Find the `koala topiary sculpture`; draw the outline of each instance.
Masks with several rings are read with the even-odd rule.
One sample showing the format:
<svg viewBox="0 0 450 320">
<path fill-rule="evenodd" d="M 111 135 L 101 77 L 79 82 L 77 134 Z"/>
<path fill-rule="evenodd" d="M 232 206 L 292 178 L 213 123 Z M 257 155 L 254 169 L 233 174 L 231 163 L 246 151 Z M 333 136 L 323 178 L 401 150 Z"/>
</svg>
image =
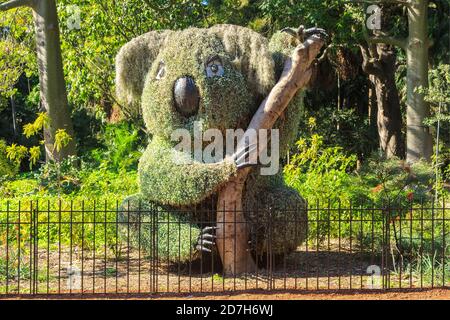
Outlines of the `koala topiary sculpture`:
<svg viewBox="0 0 450 320">
<path fill-rule="evenodd" d="M 170 262 L 186 262 L 192 260 L 199 250 L 209 251 L 214 249 L 214 237 L 211 233 L 212 228 L 205 227 L 204 222 L 212 222 L 216 215 L 204 216 L 205 209 L 215 211 L 218 191 L 241 167 L 231 157 L 215 163 L 205 163 L 198 161 L 181 164 L 173 160 L 188 156 L 173 148 L 177 142 L 170 139 L 174 130 L 183 128 L 193 132 L 195 122 L 201 122 L 203 130 L 215 127 L 225 134 L 226 129 L 246 128 L 256 110 L 280 77 L 285 60 L 300 41 L 287 33 L 276 33 L 270 41 L 261 35 L 247 28 L 231 25 L 218 25 L 207 29 L 190 28 L 182 31 L 153 31 L 132 40 L 121 49 L 116 60 L 116 84 L 118 96 L 128 111 L 142 116 L 151 139 L 139 163 L 140 194 L 128 197 L 122 205 L 122 220 L 131 222 L 129 233 L 130 239 L 140 242 L 140 247 L 152 254 L 167 258 Z M 247 179 L 243 199 L 243 205 L 251 237 L 252 251 L 255 256 L 263 256 L 269 249 L 276 254 L 289 253 L 305 240 L 307 220 L 305 202 L 297 192 L 284 184 L 281 173 L 273 176 L 263 176 L 254 168 Z M 302 104 L 302 94 L 298 93 L 275 125 L 280 131 L 280 155 L 284 155 L 297 136 Z M 268 242 L 269 226 L 271 236 Z"/>
</svg>

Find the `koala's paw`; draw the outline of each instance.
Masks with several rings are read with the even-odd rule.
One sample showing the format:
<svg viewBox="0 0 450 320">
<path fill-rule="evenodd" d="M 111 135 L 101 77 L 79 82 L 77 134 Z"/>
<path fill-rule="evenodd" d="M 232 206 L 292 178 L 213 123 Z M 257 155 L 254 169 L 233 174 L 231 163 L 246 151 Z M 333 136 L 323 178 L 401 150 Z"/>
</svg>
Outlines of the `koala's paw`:
<svg viewBox="0 0 450 320">
<path fill-rule="evenodd" d="M 319 37 L 319 38 L 324 40 L 328 39 L 328 35 L 325 30 L 321 28 L 313 27 L 314 28 L 310 28 L 303 31 L 304 35 L 305 40 L 306 39 L 312 36 L 314 36 Z"/>
<path fill-rule="evenodd" d="M 235 154 L 231 157 L 232 159 L 235 163 L 237 167 L 237 169 L 241 169 L 252 166 L 257 165 L 257 156 L 258 155 L 253 152 L 257 152 L 257 144 L 253 144 L 244 147 L 239 150 L 237 150 Z"/>
<path fill-rule="evenodd" d="M 204 252 L 211 253 L 213 248 L 215 245 L 215 241 L 216 237 L 214 233 L 217 228 L 218 227 L 205 227 L 201 232 L 199 236 L 195 245 L 194 246 L 196 251 L 200 252 Z"/>
</svg>

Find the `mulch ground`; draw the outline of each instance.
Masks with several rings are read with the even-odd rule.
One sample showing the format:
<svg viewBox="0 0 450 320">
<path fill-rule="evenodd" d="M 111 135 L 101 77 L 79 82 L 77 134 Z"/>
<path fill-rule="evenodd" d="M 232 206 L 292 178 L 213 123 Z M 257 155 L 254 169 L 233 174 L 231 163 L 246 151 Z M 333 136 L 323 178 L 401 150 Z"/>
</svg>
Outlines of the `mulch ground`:
<svg viewBox="0 0 450 320">
<path fill-rule="evenodd" d="M 12 296 L 4 299 L 8 300 L 15 299 L 19 300 L 40 299 L 82 299 L 91 300 L 114 299 L 143 300 L 450 300 L 450 289 L 406 289 L 402 290 L 391 290 L 387 291 L 361 290 L 319 291 L 285 291 L 257 292 L 259 291 L 245 293 L 213 294 L 193 294 L 171 295 L 141 295 L 135 294 L 127 295 L 123 294 L 102 296 L 103 295 L 64 295 L 38 296 L 34 297 L 26 296 Z"/>
<path fill-rule="evenodd" d="M 215 272 L 208 271 L 201 273 L 197 270 L 191 274 L 186 266 L 173 269 L 162 264 L 156 265 L 135 251 L 127 252 L 123 259 L 118 261 L 108 258 L 101 254 L 94 256 L 89 252 L 69 251 L 65 247 L 60 253 L 52 251 L 50 255 L 44 250 L 40 250 L 37 263 L 39 278 L 35 291 L 40 295 L 32 296 L 28 295 L 31 282 L 26 278 L 19 283 L 17 279 L 0 282 L 0 299 L 204 299 L 225 300 L 244 299 L 267 300 L 327 300 L 331 299 L 360 300 L 394 300 L 437 299 L 450 300 L 450 289 L 424 289 L 432 286 L 423 282 L 415 275 L 407 273 L 393 274 L 389 278 L 390 290 L 373 289 L 373 279 L 367 272 L 367 266 L 381 263 L 379 257 L 367 256 L 346 250 L 309 252 L 304 250 L 299 250 L 289 257 L 286 262 L 281 261 L 275 271 L 270 274 L 263 270 L 258 274 L 249 274 L 240 278 L 223 278 Z M 78 284 L 82 287 L 69 291 L 70 283 L 66 268 L 71 264 L 78 267 L 82 276 Z M 435 287 L 439 287 L 443 284 L 436 279 Z M 157 291 L 157 295 L 148 293 Z M 5 292 L 11 294 L 2 297 Z M 393 289 L 401 287 L 405 289 Z"/>
</svg>

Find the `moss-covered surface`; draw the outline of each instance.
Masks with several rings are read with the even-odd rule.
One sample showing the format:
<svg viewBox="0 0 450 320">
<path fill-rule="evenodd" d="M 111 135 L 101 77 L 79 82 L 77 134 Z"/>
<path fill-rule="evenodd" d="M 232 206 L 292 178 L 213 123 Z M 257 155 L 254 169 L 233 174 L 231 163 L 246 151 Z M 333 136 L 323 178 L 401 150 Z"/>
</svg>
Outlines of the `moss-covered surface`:
<svg viewBox="0 0 450 320">
<path fill-rule="evenodd" d="M 153 31 L 140 36 L 132 40 L 121 48 L 116 58 L 116 90 L 118 98 L 122 102 L 122 106 L 133 115 L 137 115 L 141 113 L 141 99 L 144 86 L 145 78 L 151 66 L 159 52 L 160 47 L 162 47 L 164 40 L 172 31 Z"/>
<path fill-rule="evenodd" d="M 306 202 L 295 190 L 286 186 L 281 175 L 269 176 L 260 176 L 254 171 L 248 178 L 245 189 L 243 206 L 250 229 L 252 248 L 255 254 L 262 256 L 269 251 L 276 255 L 291 252 L 306 239 L 307 219 Z"/>
<path fill-rule="evenodd" d="M 128 107 L 136 111 L 139 102 L 147 129 L 152 138 L 139 163 L 140 196 L 133 196 L 131 202 L 155 203 L 157 208 L 164 208 L 162 217 L 181 227 L 182 236 L 177 236 L 177 230 L 159 225 L 158 230 L 159 248 L 166 250 L 173 261 L 178 261 L 180 253 L 185 259 L 193 247 L 191 230 L 199 231 L 199 221 L 191 217 L 197 207 L 216 207 L 206 202 L 216 197 L 220 188 L 236 171 L 236 164 L 226 160 L 211 165 L 191 160 L 190 156 L 174 149 L 176 142 L 170 140 L 174 129 L 188 129 L 192 134 L 196 120 L 202 123 L 202 130 L 219 129 L 224 135 L 226 129 L 246 129 L 254 113 L 275 84 L 280 75 L 285 61 L 297 44 L 286 34 L 276 34 L 270 42 L 261 35 L 247 28 L 230 25 L 218 25 L 208 29 L 191 28 L 180 31 L 150 32 L 131 41 L 121 49 L 117 58 L 117 71 L 116 82 L 119 99 Z M 259 178 L 254 170 L 246 185 L 244 204 L 252 236 L 254 252 L 261 255 L 268 250 L 270 233 L 270 246 L 274 253 L 281 253 L 293 250 L 303 239 L 306 226 L 306 216 L 303 199 L 293 190 L 284 185 L 281 176 Z M 300 92 L 274 126 L 280 129 L 280 156 L 284 155 L 297 136 L 302 104 L 302 94 Z M 188 117 L 177 111 L 173 93 L 175 82 L 182 77 L 189 77 L 194 80 L 200 94 L 198 113 Z M 207 71 L 207 64 L 212 59 L 219 60 L 223 69 L 223 75 L 211 76 Z M 258 211 L 257 207 L 269 208 L 270 216 L 265 210 Z M 182 250 L 178 246 L 179 240 L 183 241 Z M 148 234 L 152 229 L 139 232 Z M 141 219 L 150 219 L 146 214 Z M 136 228 L 133 237 L 138 236 Z M 209 222 L 214 224 L 213 217 Z M 187 229 L 190 233 L 188 240 Z"/>
<path fill-rule="evenodd" d="M 140 160 L 139 167 L 139 176 L 141 193 L 145 196 L 147 200 L 164 205 L 171 205 L 176 207 L 194 205 L 199 203 L 215 192 L 222 185 L 236 172 L 236 165 L 232 162 L 226 160 L 222 162 L 210 164 L 206 164 L 192 160 L 187 154 L 176 150 L 171 147 L 170 143 L 159 138 L 154 138 Z"/>
<path fill-rule="evenodd" d="M 122 204 L 119 211 L 119 218 L 121 229 L 120 235 L 123 241 L 127 242 L 129 237 L 130 242 L 134 247 L 142 249 L 149 257 L 176 262 L 183 263 L 187 262 L 195 256 L 194 247 L 200 233 L 200 228 L 195 223 L 190 221 L 195 219 L 188 212 L 149 203 L 142 195 L 137 194 L 126 198 Z"/>
</svg>

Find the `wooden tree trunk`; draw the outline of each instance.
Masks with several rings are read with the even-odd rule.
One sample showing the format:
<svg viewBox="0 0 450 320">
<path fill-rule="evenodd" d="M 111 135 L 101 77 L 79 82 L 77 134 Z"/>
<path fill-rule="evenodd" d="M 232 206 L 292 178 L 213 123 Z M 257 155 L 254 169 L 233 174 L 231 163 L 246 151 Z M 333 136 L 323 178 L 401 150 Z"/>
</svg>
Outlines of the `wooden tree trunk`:
<svg viewBox="0 0 450 320">
<path fill-rule="evenodd" d="M 408 8 L 408 21 L 409 33 L 406 47 L 407 63 L 407 153 L 406 160 L 411 163 L 417 161 L 422 158 L 430 160 L 433 148 L 432 143 L 432 138 L 428 128 L 423 122 L 430 114 L 429 104 L 424 99 L 424 95 L 417 92 L 416 90 L 419 86 L 428 87 L 428 52 L 429 48 L 428 31 L 428 0 L 412 0 Z"/>
<path fill-rule="evenodd" d="M 402 123 L 399 96 L 395 81 L 395 70 L 396 56 L 394 50 L 390 47 L 384 44 L 372 45 L 368 48 L 361 46 L 361 50 L 363 57 L 363 70 L 368 74 L 376 95 L 377 115 L 377 123 L 380 148 L 387 158 L 398 157 L 403 158 L 404 152 L 403 141 L 401 131 Z"/>
<path fill-rule="evenodd" d="M 248 246 L 249 237 L 244 215 L 242 211 L 242 195 L 246 179 L 250 169 L 246 168 L 238 171 L 237 175 L 231 179 L 219 193 L 217 213 L 217 246 L 222 262 L 225 274 L 238 274 L 255 271 L 255 265 L 250 253 Z M 312 64 L 324 43 L 320 37 L 312 36 L 295 49 L 292 58 L 287 60 L 281 77 L 266 99 L 262 103 L 250 122 L 248 130 L 271 129 L 276 121 L 288 105 L 299 89 L 304 88 L 310 80 L 312 72 Z M 260 145 L 258 151 L 263 151 Z"/>
<path fill-rule="evenodd" d="M 50 119 L 50 127 L 44 131 L 46 159 L 58 161 L 69 155 L 76 155 L 74 132 L 67 99 L 66 86 L 64 77 L 60 42 L 59 25 L 55 0 L 37 0 L 33 6 L 33 15 L 36 33 L 37 54 L 39 71 L 40 85 L 40 92 L 41 102 Z M 64 129 L 72 138 L 68 145 L 57 152 L 53 146 L 54 144 L 55 132 L 59 129 Z"/>
<path fill-rule="evenodd" d="M 375 77 L 375 87 L 377 98 L 377 123 L 380 142 L 380 148 L 388 159 L 394 157 L 404 158 L 404 154 L 403 141 L 401 131 L 402 122 L 398 92 L 394 79 L 393 71 L 392 74 L 386 74 L 387 78 L 384 80 Z"/>
<path fill-rule="evenodd" d="M 10 99 L 12 112 L 13 130 L 14 139 L 18 138 L 17 137 L 17 117 L 15 105 L 15 101 L 13 96 L 11 96 Z"/>
<path fill-rule="evenodd" d="M 370 80 L 368 91 L 368 121 L 370 126 L 371 126 L 376 123 L 376 115 L 377 105 L 375 88 L 374 84 L 375 80 L 373 76 L 374 75 L 369 75 L 369 82 Z"/>
</svg>

